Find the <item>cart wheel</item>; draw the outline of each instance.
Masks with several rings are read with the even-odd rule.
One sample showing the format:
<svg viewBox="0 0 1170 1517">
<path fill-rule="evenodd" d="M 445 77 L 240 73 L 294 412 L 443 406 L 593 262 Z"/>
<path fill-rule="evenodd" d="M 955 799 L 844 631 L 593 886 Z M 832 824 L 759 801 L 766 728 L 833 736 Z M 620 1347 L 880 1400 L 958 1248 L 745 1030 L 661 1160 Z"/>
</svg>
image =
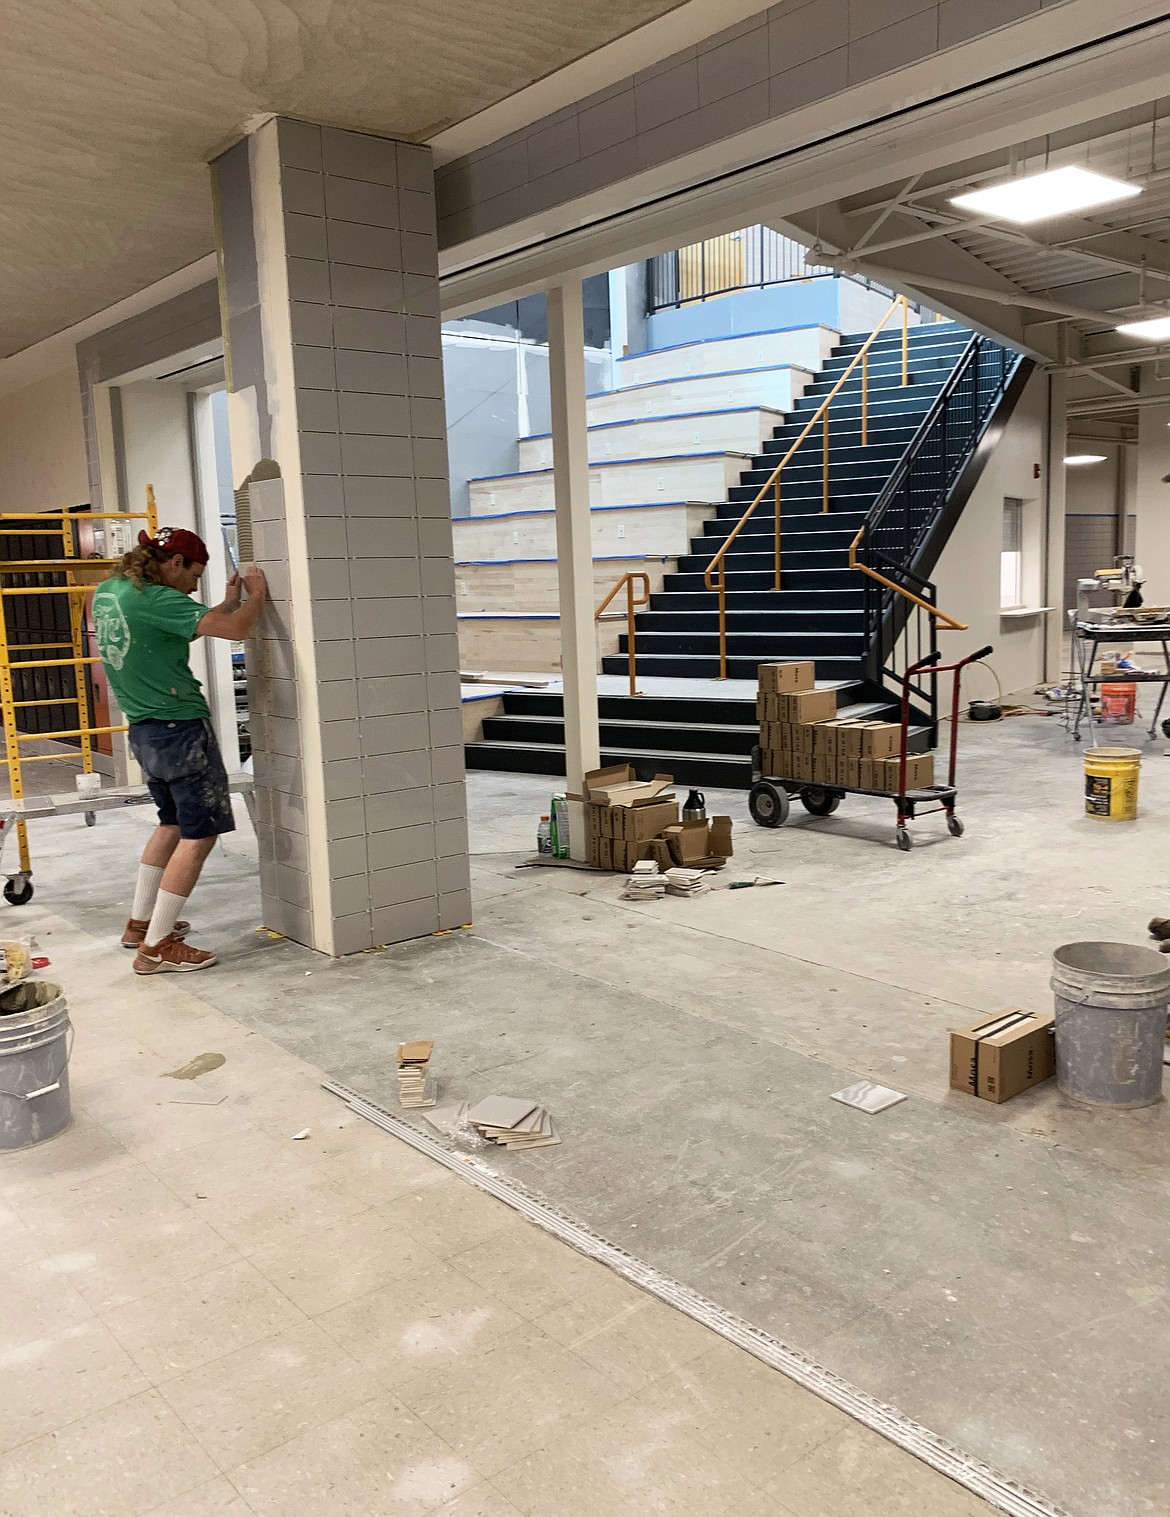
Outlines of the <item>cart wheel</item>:
<svg viewBox="0 0 1170 1517">
<path fill-rule="evenodd" d="M 5 884 L 3 890 L 4 897 L 9 904 L 16 906 L 27 904 L 33 898 L 34 888 L 31 881 L 25 881 L 23 885 L 18 887 L 14 881 L 10 879 Z"/>
<path fill-rule="evenodd" d="M 965 829 L 964 825 L 960 818 L 952 813 L 947 816 L 947 824 L 948 830 L 952 836 L 957 837 L 963 836 Z"/>
<path fill-rule="evenodd" d="M 830 793 L 821 787 L 806 787 L 801 791 L 800 798 L 805 809 L 814 816 L 829 816 L 838 809 L 841 799 L 840 795 Z"/>
<path fill-rule="evenodd" d="M 783 788 L 768 781 L 758 781 L 749 793 L 749 811 L 754 821 L 762 827 L 775 828 L 783 825 L 789 815 L 790 803 L 788 794 Z"/>
<path fill-rule="evenodd" d="M 898 848 L 902 851 L 910 851 L 912 844 L 912 840 L 909 831 L 905 828 L 898 828 L 896 832 L 896 839 Z"/>
<path fill-rule="evenodd" d="M 1170 739 L 1170 718 L 1165 718 L 1162 723 L 1162 731 L 1164 736 L 1168 739 Z"/>
</svg>

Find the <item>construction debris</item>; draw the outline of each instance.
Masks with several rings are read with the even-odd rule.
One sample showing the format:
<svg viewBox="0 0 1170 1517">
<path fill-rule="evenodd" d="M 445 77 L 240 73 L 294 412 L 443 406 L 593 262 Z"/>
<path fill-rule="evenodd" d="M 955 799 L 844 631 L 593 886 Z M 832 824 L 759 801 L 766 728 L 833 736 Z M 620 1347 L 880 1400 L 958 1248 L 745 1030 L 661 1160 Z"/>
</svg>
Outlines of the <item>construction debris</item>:
<svg viewBox="0 0 1170 1517">
<path fill-rule="evenodd" d="M 397 1056 L 397 1071 L 399 1086 L 400 1105 L 407 1109 L 421 1109 L 433 1107 L 437 1101 L 434 1082 L 429 1073 L 429 1065 L 434 1045 L 431 1040 L 416 1040 L 398 1045 Z"/>
<path fill-rule="evenodd" d="M 467 1113 L 467 1121 L 488 1140 L 509 1149 L 534 1148 L 559 1144 L 561 1140 L 546 1109 L 535 1102 L 491 1095 Z"/>
</svg>

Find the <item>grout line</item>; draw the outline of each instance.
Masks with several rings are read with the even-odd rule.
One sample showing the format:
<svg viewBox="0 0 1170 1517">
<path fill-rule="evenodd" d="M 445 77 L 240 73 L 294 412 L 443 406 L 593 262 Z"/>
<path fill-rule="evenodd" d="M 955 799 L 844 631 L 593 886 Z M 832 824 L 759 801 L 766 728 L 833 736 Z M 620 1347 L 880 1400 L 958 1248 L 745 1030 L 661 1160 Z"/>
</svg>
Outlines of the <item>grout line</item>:
<svg viewBox="0 0 1170 1517">
<path fill-rule="evenodd" d="M 506 1179 L 479 1160 L 457 1155 L 344 1085 L 326 1079 L 321 1087 L 343 1100 L 350 1109 L 523 1215 L 531 1222 L 710 1329 L 1011 1517 L 1067 1517 L 1063 1510 L 836 1375 L 800 1351 L 776 1339 L 615 1245 L 569 1214 L 538 1198 L 518 1182 Z"/>
</svg>

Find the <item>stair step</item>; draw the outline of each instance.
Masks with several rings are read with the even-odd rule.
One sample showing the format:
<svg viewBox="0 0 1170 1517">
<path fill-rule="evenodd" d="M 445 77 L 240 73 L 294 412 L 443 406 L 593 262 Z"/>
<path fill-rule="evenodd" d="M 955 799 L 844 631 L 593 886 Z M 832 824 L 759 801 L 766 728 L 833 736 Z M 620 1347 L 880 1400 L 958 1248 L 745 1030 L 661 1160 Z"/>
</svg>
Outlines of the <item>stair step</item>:
<svg viewBox="0 0 1170 1517">
<path fill-rule="evenodd" d="M 718 655 L 692 654 L 672 656 L 660 653 L 644 653 L 639 649 L 636 666 L 640 676 L 687 678 L 714 680 L 721 676 Z M 816 654 L 815 662 L 818 679 L 859 680 L 862 672 L 858 655 Z M 728 678 L 757 680 L 759 663 L 803 656 L 798 654 L 771 653 L 767 657 L 734 655 L 728 658 Z M 605 656 L 602 661 L 603 671 L 608 674 L 628 675 L 628 660 L 624 652 Z"/>
<path fill-rule="evenodd" d="M 752 783 L 751 754 L 714 756 L 700 753 L 647 754 L 644 749 L 611 747 L 602 749 L 600 757 L 602 765 L 630 764 L 642 778 L 649 779 L 666 764 L 674 765 L 675 783 L 681 787 L 693 784 L 711 788 L 748 790 Z M 536 773 L 559 777 L 565 775 L 565 754 L 563 746 L 539 746 L 507 742 L 481 742 L 464 746 L 467 768 L 501 770 L 507 772 Z"/>
<path fill-rule="evenodd" d="M 818 660 L 822 657 L 861 657 L 863 643 L 862 630 L 858 625 L 848 631 L 755 631 L 729 632 L 727 639 L 728 654 L 765 663 L 779 660 L 808 659 Z M 721 645 L 717 630 L 708 631 L 648 632 L 637 637 L 639 662 L 644 656 L 718 655 Z M 619 636 L 619 653 L 627 653 L 627 637 L 624 633 Z"/>
</svg>

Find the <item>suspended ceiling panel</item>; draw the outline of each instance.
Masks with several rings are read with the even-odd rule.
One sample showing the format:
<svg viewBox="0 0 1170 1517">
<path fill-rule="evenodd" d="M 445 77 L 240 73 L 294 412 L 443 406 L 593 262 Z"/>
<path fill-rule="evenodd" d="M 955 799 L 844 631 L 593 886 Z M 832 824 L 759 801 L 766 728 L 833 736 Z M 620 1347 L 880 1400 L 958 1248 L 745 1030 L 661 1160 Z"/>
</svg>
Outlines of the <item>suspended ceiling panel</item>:
<svg viewBox="0 0 1170 1517">
<path fill-rule="evenodd" d="M 211 250 L 213 243 L 206 159 L 258 115 L 275 112 L 416 141 L 425 140 L 680 5 L 677 0 L 447 0 L 215 0 L 163 5 L 121 0 L 8 0 L 0 52 L 0 357 L 8 355 L 133 293 Z"/>
</svg>

